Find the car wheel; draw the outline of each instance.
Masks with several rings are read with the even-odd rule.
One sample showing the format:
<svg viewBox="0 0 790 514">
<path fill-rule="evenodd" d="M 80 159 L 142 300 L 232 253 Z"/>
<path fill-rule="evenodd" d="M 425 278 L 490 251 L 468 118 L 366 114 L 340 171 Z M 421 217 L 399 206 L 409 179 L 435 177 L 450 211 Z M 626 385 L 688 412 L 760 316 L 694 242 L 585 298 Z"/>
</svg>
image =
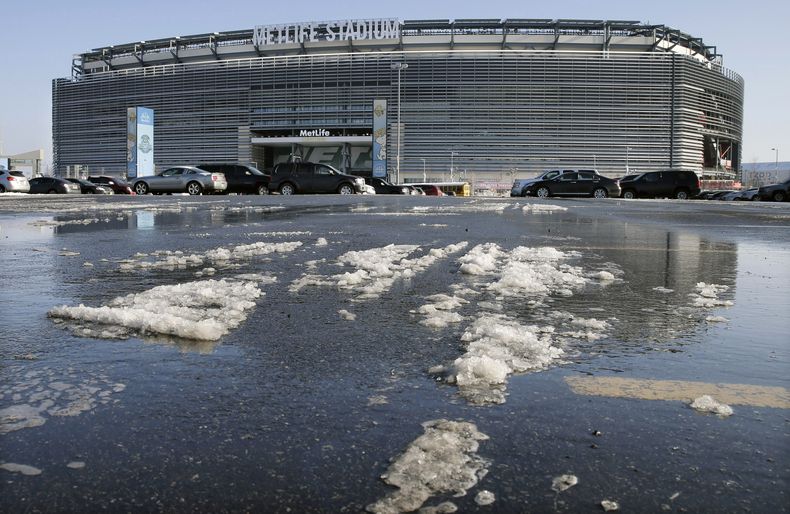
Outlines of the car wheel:
<svg viewBox="0 0 790 514">
<path fill-rule="evenodd" d="M 257 187 L 256 193 L 259 195 L 265 195 L 269 194 L 268 187 L 264 184 L 262 184 Z"/>
<path fill-rule="evenodd" d="M 203 191 L 203 189 L 201 185 L 197 182 L 189 182 L 187 185 L 186 190 L 189 195 L 200 195 Z"/>
<path fill-rule="evenodd" d="M 608 192 L 603 188 L 596 188 L 593 192 L 593 197 L 596 198 L 607 198 L 608 196 Z"/>
<path fill-rule="evenodd" d="M 675 198 L 681 200 L 687 200 L 689 197 L 688 191 L 681 189 L 682 190 L 678 190 L 675 194 Z"/>
<path fill-rule="evenodd" d="M 785 201 L 786 197 L 786 195 L 784 191 L 778 191 L 773 194 L 773 200 L 777 202 L 781 202 Z"/>
<path fill-rule="evenodd" d="M 146 183 L 142 182 L 139 182 L 134 185 L 134 190 L 137 195 L 144 195 L 148 194 L 149 190 L 149 189 Z"/>
<path fill-rule="evenodd" d="M 295 189 L 293 185 L 289 183 L 285 183 L 280 186 L 279 191 L 281 195 L 291 195 L 295 194 Z"/>
<path fill-rule="evenodd" d="M 634 191 L 632 190 L 627 190 L 622 193 L 622 197 L 626 199 L 635 199 L 636 197 L 636 195 Z"/>
<path fill-rule="evenodd" d="M 338 193 L 342 195 L 349 195 L 354 194 L 354 190 L 352 186 L 348 184 L 343 184 L 338 188 Z"/>
<path fill-rule="evenodd" d="M 5 193 L 5 187 L 2 185 L 0 185 L 0 194 Z"/>
<path fill-rule="evenodd" d="M 751 201 L 760 201 L 761 199 L 761 197 L 759 195 L 755 194 L 751 199 Z"/>
<path fill-rule="evenodd" d="M 536 196 L 540 198 L 547 198 L 551 195 L 550 191 L 548 187 L 542 186 L 536 192 Z"/>
</svg>

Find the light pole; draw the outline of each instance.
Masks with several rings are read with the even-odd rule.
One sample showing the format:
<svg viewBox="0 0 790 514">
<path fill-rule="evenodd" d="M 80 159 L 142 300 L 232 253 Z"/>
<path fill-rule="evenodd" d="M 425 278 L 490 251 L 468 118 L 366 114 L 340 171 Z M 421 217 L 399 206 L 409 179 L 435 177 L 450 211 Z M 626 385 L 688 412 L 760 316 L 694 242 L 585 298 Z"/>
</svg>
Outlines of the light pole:
<svg viewBox="0 0 790 514">
<path fill-rule="evenodd" d="M 595 154 L 593 154 L 594 164 L 594 169 L 597 169 L 597 158 Z"/>
<path fill-rule="evenodd" d="M 397 115 L 398 135 L 397 142 L 398 148 L 396 154 L 396 183 L 400 183 L 400 164 L 401 142 L 401 134 L 402 130 L 401 123 L 401 71 L 408 68 L 408 64 L 404 62 L 400 62 L 396 63 L 391 63 L 391 70 L 397 70 L 398 74 L 398 78 L 397 101 L 398 105 L 397 110 Z"/>
<path fill-rule="evenodd" d="M 454 166 L 454 156 L 459 154 L 457 152 L 451 151 L 451 157 L 450 176 L 450 182 L 454 181 L 453 180 Z"/>
<path fill-rule="evenodd" d="M 778 151 L 779 151 L 778 147 L 770 149 L 773 151 L 775 151 L 775 171 L 778 171 Z"/>
<path fill-rule="evenodd" d="M 426 160 L 425 158 L 421 158 L 421 159 L 423 163 L 423 182 L 427 182 L 426 171 Z"/>
</svg>

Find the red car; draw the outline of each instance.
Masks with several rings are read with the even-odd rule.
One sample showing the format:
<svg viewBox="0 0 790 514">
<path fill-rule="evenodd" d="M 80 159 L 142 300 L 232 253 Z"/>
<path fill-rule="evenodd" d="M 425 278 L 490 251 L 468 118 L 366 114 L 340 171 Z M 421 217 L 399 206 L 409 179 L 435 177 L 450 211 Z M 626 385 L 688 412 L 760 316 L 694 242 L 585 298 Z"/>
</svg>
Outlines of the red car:
<svg viewBox="0 0 790 514">
<path fill-rule="evenodd" d="M 432 196 L 443 196 L 445 195 L 439 187 L 435 185 L 421 185 L 417 186 L 427 195 Z"/>
</svg>

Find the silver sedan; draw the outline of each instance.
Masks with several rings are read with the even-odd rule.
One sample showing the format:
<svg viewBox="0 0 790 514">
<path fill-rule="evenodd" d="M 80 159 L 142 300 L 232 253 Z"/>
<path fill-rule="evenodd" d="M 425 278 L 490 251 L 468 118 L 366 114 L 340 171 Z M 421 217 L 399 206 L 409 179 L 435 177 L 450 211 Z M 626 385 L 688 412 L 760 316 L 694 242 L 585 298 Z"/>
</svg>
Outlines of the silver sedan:
<svg viewBox="0 0 790 514">
<path fill-rule="evenodd" d="M 165 170 L 157 175 L 139 177 L 133 180 L 133 189 L 139 196 L 149 193 L 168 193 L 185 192 L 191 195 L 199 195 L 205 192 L 221 192 L 227 190 L 227 182 L 224 173 L 213 173 L 194 167 L 184 166 L 170 168 Z"/>
</svg>

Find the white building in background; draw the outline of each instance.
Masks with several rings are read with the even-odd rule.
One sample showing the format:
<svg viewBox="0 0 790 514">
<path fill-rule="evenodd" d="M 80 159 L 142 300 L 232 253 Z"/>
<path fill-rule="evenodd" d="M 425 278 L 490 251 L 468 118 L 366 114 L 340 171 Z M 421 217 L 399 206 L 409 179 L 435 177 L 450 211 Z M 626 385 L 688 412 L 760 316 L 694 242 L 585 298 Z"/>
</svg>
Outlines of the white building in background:
<svg viewBox="0 0 790 514">
<path fill-rule="evenodd" d="M 749 163 L 743 165 L 741 181 L 744 187 L 757 187 L 765 185 L 779 183 L 790 178 L 790 162 L 762 162 L 758 163 Z"/>
<path fill-rule="evenodd" d="M 44 149 L 40 149 L 13 155 L 4 155 L 0 154 L 0 166 L 10 169 L 23 172 L 27 178 L 31 178 L 42 175 L 44 168 Z"/>
</svg>

